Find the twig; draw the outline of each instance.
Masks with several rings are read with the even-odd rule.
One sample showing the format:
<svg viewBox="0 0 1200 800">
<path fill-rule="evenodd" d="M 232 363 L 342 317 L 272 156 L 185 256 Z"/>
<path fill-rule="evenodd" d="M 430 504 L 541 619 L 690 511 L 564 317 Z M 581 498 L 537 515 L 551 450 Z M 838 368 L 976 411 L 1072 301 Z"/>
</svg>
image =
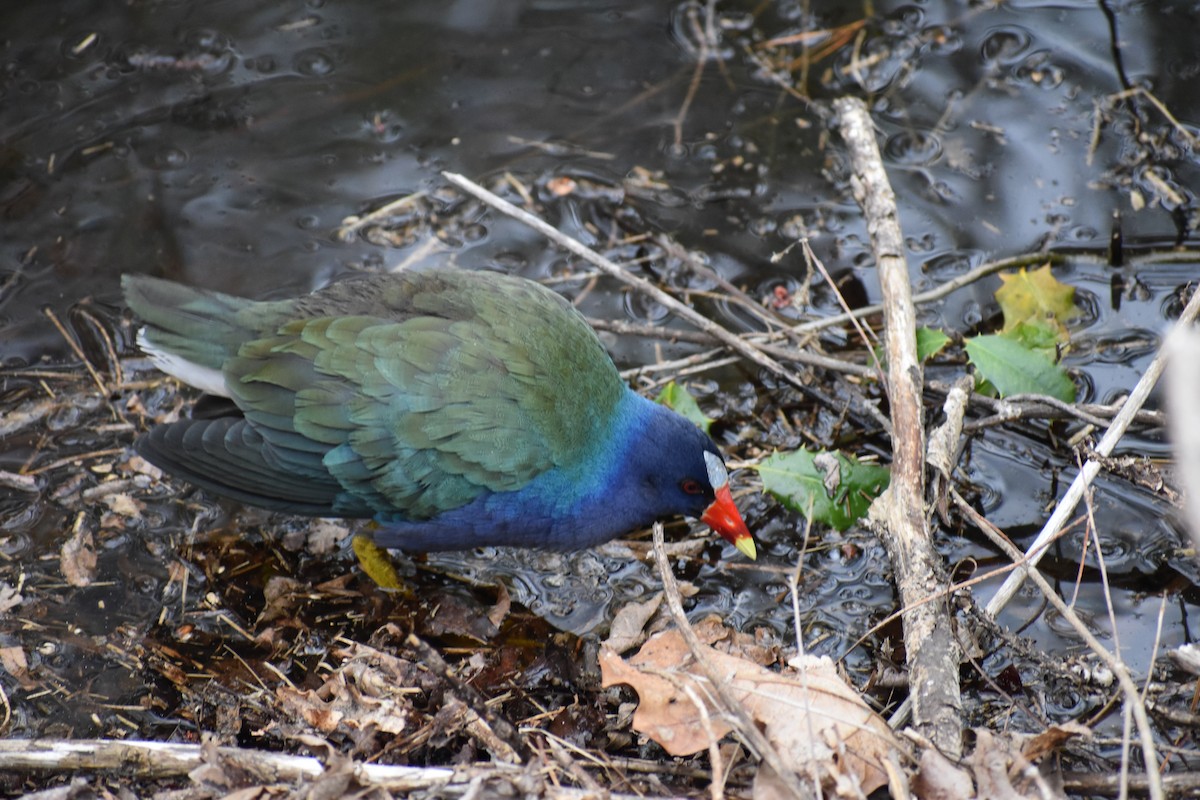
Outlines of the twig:
<svg viewBox="0 0 1200 800">
<path fill-rule="evenodd" d="M 0 739 L 0 771 L 74 772 L 78 770 L 114 770 L 150 778 L 176 777 L 184 775 L 205 762 L 204 745 L 130 740 L 30 740 Z M 251 767 L 251 774 L 271 772 L 275 780 L 292 781 L 318 777 L 326 770 L 318 758 L 231 747 L 216 747 L 215 753 Z M 449 769 L 361 764 L 367 779 L 394 790 L 411 790 L 445 785 L 454 779 L 455 771 Z"/>
<path fill-rule="evenodd" d="M 342 225 L 335 234 L 339 241 L 348 241 L 360 230 L 368 225 L 385 219 L 393 214 L 396 210 L 409 205 L 425 196 L 426 192 L 420 191 L 393 201 L 371 212 L 360 216 L 354 215 L 343 218 Z"/>
<path fill-rule="evenodd" d="M 696 274 L 715 283 L 722 293 L 719 297 L 728 302 L 732 302 L 744 309 L 759 322 L 773 332 L 781 333 L 799 343 L 803 343 L 807 338 L 795 334 L 785 321 L 770 313 L 738 287 L 728 280 L 718 272 L 695 258 L 681 244 L 665 235 L 659 235 L 653 239 L 665 252 L 677 258 Z"/>
<path fill-rule="evenodd" d="M 656 522 L 652 529 L 652 536 L 655 558 L 663 583 L 665 599 L 673 619 L 692 655 L 707 677 L 714 692 L 720 700 L 737 733 L 757 755 L 774 770 L 781 781 L 796 798 L 808 798 L 812 796 L 812 791 L 804 787 L 797 778 L 795 771 L 786 764 L 774 746 L 759 729 L 744 708 L 728 690 L 726 676 L 719 674 L 704 653 L 703 646 L 691 626 L 683 609 L 678 586 L 671 568 L 665 548 L 662 523 Z"/>
<path fill-rule="evenodd" d="M 877 371 L 864 365 L 804 350 L 765 343 L 771 336 L 758 333 L 743 336 L 763 352 L 782 361 L 792 361 L 803 365 L 864 378 L 873 378 L 877 376 Z M 622 335 L 638 336 L 703 345 L 715 343 L 716 337 L 702 331 L 689 331 L 631 322 L 623 320 L 609 320 L 589 318 L 589 323 L 593 328 Z"/>
<path fill-rule="evenodd" d="M 1189 498 L 1184 510 L 1193 544 L 1200 545 L 1200 415 L 1197 411 L 1195 401 L 1200 395 L 1200 371 L 1194 366 L 1200 363 L 1200 332 L 1192 330 L 1178 330 L 1167 340 L 1167 347 L 1176 366 L 1166 375 L 1167 403 L 1170 410 L 1170 430 L 1177 467 L 1177 472 L 1184 491 Z M 1187 369 L 1178 367 L 1187 364 Z"/>
<path fill-rule="evenodd" d="M 55 773 L 107 770 L 148 778 L 178 778 L 211 761 L 213 756 L 236 765 L 247 780 L 258 780 L 266 784 L 293 783 L 320 778 L 330 769 L 318 758 L 231 747 L 130 740 L 38 740 L 0 739 L 0 773 L 22 772 Z M 360 780 L 390 792 L 405 793 L 448 787 L 466 787 L 471 781 L 491 779 L 528 780 L 532 775 L 526 768 L 495 763 L 460 767 L 455 769 L 354 763 L 353 769 Z M 542 783 L 534 793 L 550 800 L 583 800 L 596 797 L 595 790 L 553 786 Z M 616 800 L 644 800 L 639 795 L 608 793 L 606 797 Z M 447 796 L 461 796 L 462 788 L 450 789 Z"/>
<path fill-rule="evenodd" d="M 76 356 L 82 362 L 102 396 L 107 398 L 110 393 L 108 388 L 94 367 L 87 358 L 73 336 L 71 336 L 52 309 L 48 307 L 43 309 L 43 313 L 57 330 Z"/>
<path fill-rule="evenodd" d="M 674 145 L 677 149 L 682 146 L 683 136 L 683 124 L 700 86 L 711 43 L 699 25 L 694 7 L 688 7 L 688 18 L 699 44 L 699 50 L 695 57 L 696 62 L 686 95 L 673 122 L 674 136 Z M 711 15 L 711 4 L 709 10 Z"/>
<path fill-rule="evenodd" d="M 961 695 L 958 680 L 960 659 L 946 601 L 920 603 L 924 598 L 945 591 L 948 583 L 940 557 L 933 545 L 925 510 L 924 491 L 925 448 L 922 401 L 923 375 L 915 344 L 916 318 L 894 193 L 889 185 L 865 103 L 857 98 L 840 98 L 834 102 L 840 133 L 847 144 L 853 166 L 852 189 L 865 215 L 884 299 L 885 340 L 888 368 L 887 386 L 893 430 L 893 461 L 889 488 L 872 508 L 871 517 L 888 550 L 903 608 L 904 637 L 916 729 L 952 758 L 962 753 Z"/>
<path fill-rule="evenodd" d="M 485 724 L 487 743 L 495 759 L 512 763 L 524 763 L 528 757 L 528 750 L 513 724 L 494 711 L 477 689 L 459 678 L 436 650 L 414 634 L 409 634 L 404 643 L 416 652 L 421 663 L 449 685 L 453 693 Z"/>
<path fill-rule="evenodd" d="M 806 238 L 801 240 L 802 251 L 807 265 L 810 270 L 815 267 L 819 272 L 858 334 L 864 348 L 870 355 L 872 366 L 883 380 L 883 370 L 873 346 L 878 344 L 878 339 L 868 332 L 860 323 L 860 319 L 854 315 L 837 284 L 833 279 L 824 264 L 816 255 L 812 249 L 809 240 Z M 882 254 L 876 250 L 877 262 L 883 258 Z M 885 313 L 889 305 L 885 297 L 884 307 Z M 900 232 L 897 224 L 894 234 L 898 236 Z M 905 264 L 905 282 L 907 286 L 907 268 Z M 897 213 L 893 198 L 892 206 L 893 212 Z M 906 302 L 911 306 L 912 302 L 910 296 Z M 915 311 L 912 329 L 915 330 Z M 901 250 L 900 263 L 904 264 Z"/>
<path fill-rule="evenodd" d="M 591 263 L 609 275 L 618 279 L 646 294 L 676 315 L 716 338 L 723 344 L 799 388 L 804 389 L 803 381 L 791 371 L 750 344 L 652 284 L 631 274 L 615 263 L 559 231 L 535 216 L 517 207 L 461 175 L 443 171 L 443 176 L 450 182 L 493 207 L 533 228 L 561 246 Z"/>
<path fill-rule="evenodd" d="M 1158 775 L 1156 769 L 1151 769 L 1146 773 L 1129 776 L 1127 790 L 1131 793 L 1141 794 L 1147 792 L 1151 785 L 1152 780 L 1158 782 L 1171 797 L 1181 797 L 1192 796 L 1200 787 L 1200 772 L 1187 772 Z M 1085 796 L 1122 794 L 1123 783 L 1117 773 L 1095 773 L 1061 772 L 1062 787 L 1068 794 Z M 1150 778 L 1149 773 L 1154 773 L 1154 778 Z"/>
<path fill-rule="evenodd" d="M 944 283 L 929 291 L 913 295 L 913 305 L 924 305 L 935 301 L 1000 270 L 1022 266 L 1032 263 L 1061 263 L 1066 259 L 1062 255 L 1051 253 L 1033 253 L 1020 255 L 984 264 Z M 803 323 L 792 327 L 792 331 L 798 334 L 809 334 L 884 311 L 882 304 L 872 304 L 849 312 Z"/>
<path fill-rule="evenodd" d="M 1144 761 L 1146 765 L 1150 796 L 1156 800 L 1161 800 L 1164 796 L 1161 778 L 1157 771 L 1158 762 L 1153 735 L 1139 689 L 1133 681 L 1124 663 L 1112 653 L 1094 636 L 1089 628 L 1061 598 L 1057 592 L 1033 565 L 1036 558 L 1030 554 L 1028 560 L 1029 566 L 1022 568 L 1037 585 L 1046 599 L 1067 621 L 1093 652 L 1100 658 L 1116 677 L 1126 700 L 1126 707 L 1132 714 L 1138 728 Z M 951 495 L 959 509 L 997 546 L 1016 562 L 1026 558 L 1007 538 L 952 488 Z"/>
<path fill-rule="evenodd" d="M 1028 566 L 1034 566 L 1040 557 L 1043 543 L 1050 540 L 1073 512 L 1101 468 L 1100 459 L 1109 456 L 1132 422 L 1137 411 L 1142 407 L 1161 375 L 1168 359 L 1169 348 L 1164 344 L 1137 383 L 1123 406 L 1108 428 L 1095 450 L 1098 457 L 1089 458 L 1077 474 L 1071 485 L 1027 551 L 1031 554 L 1038 550 L 1037 558 L 1031 556 Z M 988 603 L 985 610 L 994 617 L 1007 605 L 1023 583 L 1028 567 L 1022 566 L 1008 577 Z M 1195 290 L 1175 325 L 1175 329 L 1186 329 L 1200 313 L 1200 292 Z"/>
</svg>

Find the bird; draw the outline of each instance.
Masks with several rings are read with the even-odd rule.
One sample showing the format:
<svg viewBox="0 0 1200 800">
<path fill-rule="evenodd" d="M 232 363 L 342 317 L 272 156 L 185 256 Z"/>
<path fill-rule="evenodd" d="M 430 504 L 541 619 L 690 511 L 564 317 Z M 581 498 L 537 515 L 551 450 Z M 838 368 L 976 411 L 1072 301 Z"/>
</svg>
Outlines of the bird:
<svg viewBox="0 0 1200 800">
<path fill-rule="evenodd" d="M 727 468 L 713 440 L 690 420 L 628 388 L 587 319 L 561 295 L 533 280 L 488 270 L 441 268 L 365 275 L 335 282 L 299 298 L 259 302 L 139 274 L 122 276 L 123 298 L 141 322 L 137 345 L 160 370 L 216 398 L 205 412 L 153 427 L 135 442 L 136 452 L 168 474 L 244 504 L 300 515 L 370 519 L 370 535 L 380 548 L 420 552 L 511 546 L 565 551 L 588 548 L 676 515 L 698 518 L 752 560 L 756 545 L 732 498 Z"/>
</svg>

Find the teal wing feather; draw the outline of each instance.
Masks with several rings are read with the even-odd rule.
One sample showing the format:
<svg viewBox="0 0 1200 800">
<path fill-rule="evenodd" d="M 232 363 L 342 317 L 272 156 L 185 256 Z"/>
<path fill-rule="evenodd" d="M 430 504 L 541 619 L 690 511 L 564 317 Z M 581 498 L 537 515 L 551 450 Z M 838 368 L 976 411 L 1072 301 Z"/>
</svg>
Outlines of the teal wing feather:
<svg viewBox="0 0 1200 800">
<path fill-rule="evenodd" d="M 563 298 L 539 285 L 500 275 L 446 271 L 405 276 L 382 276 L 331 287 L 294 303 L 296 318 L 278 327 L 273 334 L 245 342 L 223 368 L 232 398 L 278 462 L 287 464 L 293 482 L 307 474 L 319 482 L 332 476 L 350 496 L 338 511 L 357 504 L 418 521 L 467 504 L 484 492 L 517 491 L 547 469 L 579 466 L 607 433 L 611 415 L 624 389 L 612 362 L 586 321 Z"/>
</svg>

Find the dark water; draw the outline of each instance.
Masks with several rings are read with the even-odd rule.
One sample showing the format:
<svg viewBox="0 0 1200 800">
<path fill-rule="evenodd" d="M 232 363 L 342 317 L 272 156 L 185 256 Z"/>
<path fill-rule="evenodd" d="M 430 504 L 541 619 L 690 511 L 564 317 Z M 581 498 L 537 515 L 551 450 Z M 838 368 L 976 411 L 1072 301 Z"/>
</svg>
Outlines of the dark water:
<svg viewBox="0 0 1200 800">
<path fill-rule="evenodd" d="M 484 182 L 509 172 L 528 185 L 562 173 L 614 190 L 644 228 L 669 234 L 754 295 L 812 280 L 817 315 L 837 310 L 795 251 L 776 264 L 769 259 L 806 234 L 820 257 L 872 301 L 879 295 L 867 241 L 836 138 L 830 139 L 828 99 L 868 91 L 906 234 L 914 287 L 925 290 L 990 259 L 1048 248 L 1077 255 L 1057 276 L 1077 287 L 1088 313 L 1068 363 L 1081 372 L 1091 400 L 1108 402 L 1128 391 L 1158 346 L 1180 286 L 1200 275 L 1195 264 L 1151 264 L 1144 254 L 1194 240 L 1197 118 L 1195 35 L 1200 13 L 1188 3 L 1110 5 L 1096 2 L 875 3 L 878 16 L 803 76 L 784 67 L 801 49 L 765 45 L 768 39 L 856 23 L 864 9 L 851 3 L 719 3 L 712 41 L 702 47 L 703 6 L 670 2 L 354 2 L 212 2 L 5 4 L 0 23 L 0 363 L 11 368 L 64 358 L 69 350 L 39 310 L 47 304 L 61 316 L 85 297 L 115 309 L 119 274 L 143 271 L 258 298 L 295 294 L 350 270 L 383 268 L 403 261 L 433 234 L 396 248 L 334 234 L 344 218 L 419 191 L 445 203 L 443 169 Z M 988 517 L 1016 533 L 1037 530 L 1054 487 L 1070 480 L 1072 465 L 1037 431 L 979 442 L 969 475 L 989 497 Z M 1099 489 L 1115 543 L 1113 569 L 1129 578 L 1123 607 L 1135 620 L 1163 565 L 1185 570 L 1166 504 L 1114 482 Z M 858 559 L 833 546 L 816 558 L 806 605 L 817 628 L 852 639 L 891 609 L 879 546 L 860 540 Z M 445 259 L 543 277 L 563 268 L 563 257 L 518 225 L 483 213 L 425 263 Z M 766 622 L 786 633 L 779 572 L 706 568 L 694 576 L 733 623 Z M 925 322 L 968 331 L 995 318 L 994 277 L 921 311 Z M 749 500 L 769 566 L 787 567 L 798 549 L 797 522 L 762 499 Z M 584 628 L 605 613 L 613 571 L 638 590 L 654 584 L 638 567 L 588 566 L 576 595 L 596 601 L 569 621 Z M 592 243 L 607 241 L 587 197 L 547 203 L 549 222 Z M 553 614 L 544 565 L 510 571 L 529 605 Z M 658 320 L 657 314 L 602 291 L 589 301 L 592 314 Z M 1133 630 L 1122 639 L 1137 670 L 1148 668 L 1150 635 Z M 1185 603 L 1167 612 L 1166 642 L 1190 640 Z M 615 355 L 629 365 L 653 359 L 652 343 L 621 340 Z M 1163 443 L 1153 435 L 1127 440 L 1126 453 L 1163 455 Z M 1104 260 L 1114 228 L 1131 253 L 1123 267 Z M 1177 129 L 1133 86 L 1151 89 L 1183 125 Z M 761 388 L 744 377 L 722 387 L 753 402 Z M 1014 624 L 1038 605 L 1026 595 L 1004 621 Z M 1030 635 L 1062 647 L 1061 632 L 1044 625 Z M 976 544 L 956 539 L 950 547 L 975 554 Z M 813 99 L 782 90 L 776 74 Z M 699 57 L 706 59 L 688 100 Z"/>
</svg>

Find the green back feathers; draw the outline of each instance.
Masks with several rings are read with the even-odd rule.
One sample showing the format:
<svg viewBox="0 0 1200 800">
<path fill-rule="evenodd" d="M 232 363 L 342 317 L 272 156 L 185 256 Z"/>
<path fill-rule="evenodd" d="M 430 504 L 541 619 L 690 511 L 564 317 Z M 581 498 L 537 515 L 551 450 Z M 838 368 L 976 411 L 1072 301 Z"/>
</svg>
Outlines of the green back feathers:
<svg viewBox="0 0 1200 800">
<path fill-rule="evenodd" d="M 625 389 L 607 353 L 582 316 L 557 294 L 534 283 L 498 274 L 444 270 L 435 272 L 378 275 L 336 284 L 297 300 L 261 304 L 142 278 L 126 280 L 127 300 L 147 324 L 145 340 L 180 357 L 222 370 L 228 393 L 268 446 L 262 459 L 246 466 L 261 482 L 263 473 L 278 470 L 277 481 L 296 481 L 298 472 L 333 481 L 375 512 L 400 510 L 410 519 L 427 519 L 470 502 L 483 491 L 515 491 L 551 467 L 570 467 L 588 458 L 596 444 L 607 439 L 612 414 Z"/>
</svg>

